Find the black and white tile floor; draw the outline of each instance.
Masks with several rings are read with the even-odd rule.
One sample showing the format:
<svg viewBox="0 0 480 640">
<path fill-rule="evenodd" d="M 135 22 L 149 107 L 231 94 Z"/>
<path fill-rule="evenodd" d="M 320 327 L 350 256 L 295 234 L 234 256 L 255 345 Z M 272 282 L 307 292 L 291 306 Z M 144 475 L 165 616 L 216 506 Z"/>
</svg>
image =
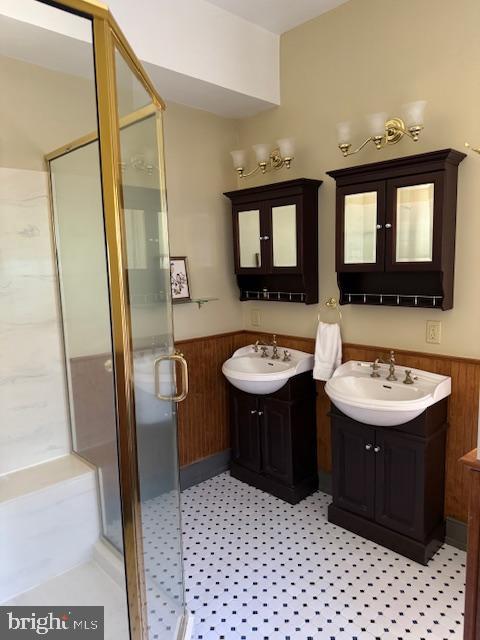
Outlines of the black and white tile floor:
<svg viewBox="0 0 480 640">
<path fill-rule="evenodd" d="M 195 617 L 193 640 L 376 640 L 458 640 L 462 639 L 465 554 L 445 544 L 426 568 L 327 522 L 327 507 L 331 498 L 320 491 L 294 507 L 223 474 L 183 492 L 182 503 L 187 606 Z"/>
</svg>

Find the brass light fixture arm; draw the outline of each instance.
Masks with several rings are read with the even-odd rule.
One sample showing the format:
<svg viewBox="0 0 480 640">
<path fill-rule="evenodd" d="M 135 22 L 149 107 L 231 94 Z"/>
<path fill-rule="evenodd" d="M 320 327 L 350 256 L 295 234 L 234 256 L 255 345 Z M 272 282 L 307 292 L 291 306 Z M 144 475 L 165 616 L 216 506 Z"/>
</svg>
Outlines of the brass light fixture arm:
<svg viewBox="0 0 480 640">
<path fill-rule="evenodd" d="M 415 142 L 419 140 L 419 135 L 423 128 L 423 125 L 415 125 L 407 128 L 404 121 L 400 118 L 391 118 L 385 122 L 385 130 L 383 135 L 371 136 L 364 141 L 357 149 L 351 150 L 351 143 L 341 143 L 338 145 L 344 157 L 356 154 L 364 148 L 371 140 L 379 150 L 388 145 L 397 143 L 406 135 Z"/>
<path fill-rule="evenodd" d="M 294 157 L 288 157 L 282 158 L 278 149 L 274 149 L 271 153 L 268 162 L 259 162 L 255 168 L 246 173 L 243 167 L 238 167 L 237 172 L 240 178 L 246 178 L 252 176 L 260 171 L 264 174 L 270 171 L 279 169 L 285 166 L 288 170 Z"/>
<path fill-rule="evenodd" d="M 351 144 L 349 143 L 342 143 L 338 145 L 344 157 L 350 156 L 355 154 L 362 150 L 369 142 L 373 141 L 373 137 L 368 137 L 358 148 L 352 151 L 350 150 Z"/>
<path fill-rule="evenodd" d="M 260 169 L 260 165 L 254 168 L 254 169 L 247 173 L 245 173 L 244 169 L 240 167 L 238 169 L 237 167 L 237 172 L 240 178 L 245 178 L 253 175 L 257 173 Z"/>
</svg>

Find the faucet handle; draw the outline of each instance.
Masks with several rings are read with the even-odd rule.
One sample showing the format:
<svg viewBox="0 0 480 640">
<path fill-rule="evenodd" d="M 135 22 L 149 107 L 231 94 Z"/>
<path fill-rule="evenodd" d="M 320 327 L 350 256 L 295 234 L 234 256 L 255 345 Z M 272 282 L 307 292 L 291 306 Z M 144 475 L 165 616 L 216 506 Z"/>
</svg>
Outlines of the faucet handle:
<svg viewBox="0 0 480 640">
<path fill-rule="evenodd" d="M 380 360 L 381 359 L 377 358 L 375 360 L 370 366 L 372 369 L 372 373 L 369 375 L 373 378 L 377 378 L 381 376 L 380 375 L 378 372 L 378 371 L 380 368 L 379 362 Z"/>
</svg>

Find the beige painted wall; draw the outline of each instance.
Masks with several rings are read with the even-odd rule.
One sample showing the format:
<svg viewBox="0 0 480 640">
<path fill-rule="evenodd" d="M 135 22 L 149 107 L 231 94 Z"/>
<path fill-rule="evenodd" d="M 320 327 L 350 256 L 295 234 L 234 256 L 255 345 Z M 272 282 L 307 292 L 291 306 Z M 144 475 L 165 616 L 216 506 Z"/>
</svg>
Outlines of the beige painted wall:
<svg viewBox="0 0 480 640">
<path fill-rule="evenodd" d="M 324 180 L 320 193 L 320 302 L 338 294 L 334 263 L 334 181 L 324 174 L 328 170 L 450 147 L 462 150 L 465 139 L 480 144 L 478 108 L 480 101 L 480 42 L 477 31 L 480 20 L 480 3 L 476 0 L 406 0 L 399 5 L 398 0 L 353 0 L 283 35 L 281 43 L 281 70 L 282 106 L 240 122 L 240 148 L 289 135 L 297 137 L 298 153 L 291 170 L 249 180 L 249 185 L 304 176 Z M 480 234 L 480 157 L 470 154 L 460 167 L 458 207 L 455 305 L 452 311 L 343 306 L 342 330 L 345 341 L 465 356 L 480 357 L 480 298 L 477 281 L 480 264 L 478 241 Z M 426 127 L 418 144 L 406 140 L 381 152 L 369 146 L 360 154 L 344 159 L 337 148 L 335 123 L 350 119 L 356 130 L 355 141 L 360 143 L 367 134 L 365 115 L 380 110 L 398 116 L 401 104 L 417 99 L 427 99 Z M 325 321 L 333 321 L 337 316 L 322 305 L 309 307 L 284 303 L 243 303 L 245 327 L 313 337 L 319 311 Z M 442 320 L 442 344 L 430 345 L 425 342 L 426 323 L 428 319 Z M 249 323 L 252 307 L 261 311 L 261 328 L 255 328 Z"/>
<path fill-rule="evenodd" d="M 236 187 L 236 177 L 232 169 L 229 152 L 238 145 L 235 122 L 205 112 L 169 103 L 165 114 L 165 138 L 170 251 L 172 256 L 187 256 L 189 261 L 190 283 L 192 297 L 214 297 L 220 300 L 209 302 L 199 310 L 197 304 L 178 304 L 174 306 L 174 330 L 176 339 L 208 335 L 241 329 L 243 324 L 242 310 L 234 275 L 232 244 L 231 215 L 228 201 L 221 193 Z"/>
</svg>

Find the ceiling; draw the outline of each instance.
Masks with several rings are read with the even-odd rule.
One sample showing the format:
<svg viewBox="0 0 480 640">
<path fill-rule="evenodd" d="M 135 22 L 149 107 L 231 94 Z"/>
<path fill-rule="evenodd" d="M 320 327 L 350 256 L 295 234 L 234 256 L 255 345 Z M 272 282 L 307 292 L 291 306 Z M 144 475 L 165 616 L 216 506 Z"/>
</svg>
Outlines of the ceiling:
<svg viewBox="0 0 480 640">
<path fill-rule="evenodd" d="M 231 13 L 241 17 L 276 34 L 281 34 L 346 2 L 348 0 L 206 0 L 209 2 Z"/>
</svg>

